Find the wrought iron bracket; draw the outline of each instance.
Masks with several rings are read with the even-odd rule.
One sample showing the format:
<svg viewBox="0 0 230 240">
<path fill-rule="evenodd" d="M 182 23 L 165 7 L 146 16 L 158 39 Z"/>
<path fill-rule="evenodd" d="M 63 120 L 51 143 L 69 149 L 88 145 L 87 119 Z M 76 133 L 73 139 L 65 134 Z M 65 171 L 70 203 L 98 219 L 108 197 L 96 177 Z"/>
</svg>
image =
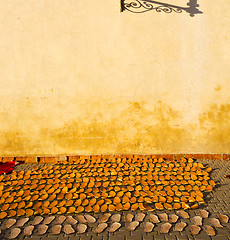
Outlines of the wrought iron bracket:
<svg viewBox="0 0 230 240">
<path fill-rule="evenodd" d="M 172 12 L 179 13 L 185 12 L 189 13 L 191 17 L 195 16 L 195 14 L 202 14 L 202 11 L 198 10 L 199 4 L 197 4 L 197 0 L 191 0 L 187 3 L 188 7 L 183 7 L 166 3 L 152 0 L 121 0 L 121 12 L 125 11 L 126 10 L 133 13 L 142 13 L 147 12 L 153 10 L 157 12 L 172 13 Z"/>
</svg>

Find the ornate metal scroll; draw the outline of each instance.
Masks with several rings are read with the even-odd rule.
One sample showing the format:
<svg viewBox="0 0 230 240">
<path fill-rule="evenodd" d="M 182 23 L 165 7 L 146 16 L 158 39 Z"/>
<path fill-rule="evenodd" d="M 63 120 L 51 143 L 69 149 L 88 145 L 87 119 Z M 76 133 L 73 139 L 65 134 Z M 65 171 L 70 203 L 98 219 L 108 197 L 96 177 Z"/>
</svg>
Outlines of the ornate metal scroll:
<svg viewBox="0 0 230 240">
<path fill-rule="evenodd" d="M 199 7 L 198 3 L 197 5 L 197 0 L 191 0 L 186 4 L 190 7 L 183 7 L 165 3 L 156 1 L 148 0 L 121 0 L 121 11 L 127 10 L 133 13 L 142 13 L 154 10 L 157 12 L 172 13 L 172 12 L 179 13 L 186 12 L 190 13 L 190 16 L 195 16 L 193 15 L 198 14 L 203 13 L 196 7 Z"/>
</svg>

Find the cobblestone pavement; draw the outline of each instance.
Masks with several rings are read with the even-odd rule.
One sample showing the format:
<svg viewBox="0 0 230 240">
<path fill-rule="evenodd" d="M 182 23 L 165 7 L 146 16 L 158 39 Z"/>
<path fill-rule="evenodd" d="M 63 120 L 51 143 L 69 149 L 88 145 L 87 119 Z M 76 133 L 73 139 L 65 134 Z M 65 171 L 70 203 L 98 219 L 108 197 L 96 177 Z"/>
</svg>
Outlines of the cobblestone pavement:
<svg viewBox="0 0 230 240">
<path fill-rule="evenodd" d="M 230 179 L 224 178 L 224 175 L 230 175 L 230 161 L 226 161 L 218 160 L 214 161 L 208 160 L 199 160 L 197 161 L 208 167 L 214 168 L 211 174 L 211 179 L 215 181 L 217 185 L 212 192 L 205 193 L 205 200 L 206 204 L 200 206 L 199 209 L 187 210 L 190 218 L 186 219 L 181 218 L 177 221 L 183 221 L 188 225 L 180 232 L 174 231 L 175 223 L 166 235 L 161 232 L 161 227 L 165 222 L 154 223 L 153 231 L 149 233 L 145 233 L 144 230 L 145 223 L 150 221 L 150 214 L 154 214 L 156 215 L 164 213 L 171 214 L 178 214 L 177 210 L 170 210 L 142 211 L 145 215 L 145 218 L 140 223 L 134 231 L 128 231 L 127 227 L 131 224 L 124 221 L 124 215 L 128 213 L 134 214 L 134 217 L 141 212 L 140 210 L 133 211 L 117 212 L 122 215 L 120 222 L 121 226 L 118 230 L 113 233 L 108 232 L 108 227 L 101 233 L 95 233 L 94 230 L 98 226 L 100 217 L 104 213 L 88 213 L 96 218 L 96 223 L 84 223 L 87 225 L 87 229 L 85 233 L 81 234 L 76 233 L 78 224 L 72 226 L 75 232 L 71 234 L 66 234 L 62 232 L 57 235 L 53 235 L 51 229 L 54 224 L 55 226 L 55 221 L 51 222 L 47 231 L 44 235 L 40 236 L 38 234 L 38 227 L 36 226 L 31 236 L 25 237 L 23 233 L 21 233 L 14 239 L 57 240 L 70 240 L 74 239 L 81 240 L 159 240 L 182 240 L 186 239 L 189 240 L 208 239 L 230 240 L 230 223 L 221 223 L 223 227 L 215 227 L 215 236 L 208 236 L 204 228 L 205 225 L 210 225 L 210 218 L 218 218 L 219 213 L 220 214 L 230 215 Z M 203 219 L 200 233 L 193 236 L 190 231 L 190 226 L 193 224 L 191 218 L 200 214 L 199 213 L 200 209 L 206 209 L 209 213 L 209 217 Z M 0 240 L 8 239 L 13 226 L 6 230 L 2 229 L 0 236 Z M 30 226 L 34 217 L 30 217 L 30 219 L 24 226 Z M 111 216 L 107 222 L 110 227 L 112 225 Z M 12 217 L 18 220 L 18 217 Z M 115 211 L 111 214 L 115 214 Z M 77 215 L 71 214 L 75 216 Z"/>
</svg>

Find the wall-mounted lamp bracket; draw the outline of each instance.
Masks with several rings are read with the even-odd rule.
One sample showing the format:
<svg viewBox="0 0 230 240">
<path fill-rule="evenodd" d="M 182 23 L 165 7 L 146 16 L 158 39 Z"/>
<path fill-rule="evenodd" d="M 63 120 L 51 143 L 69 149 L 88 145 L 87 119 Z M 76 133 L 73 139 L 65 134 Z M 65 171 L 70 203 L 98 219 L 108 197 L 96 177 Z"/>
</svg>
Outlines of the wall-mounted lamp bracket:
<svg viewBox="0 0 230 240">
<path fill-rule="evenodd" d="M 150 0 L 121 0 L 121 12 L 125 11 L 126 10 L 133 13 L 142 13 L 147 12 L 153 10 L 157 12 L 172 13 L 172 12 L 179 13 L 185 12 L 189 13 L 191 17 L 195 16 L 195 14 L 202 14 L 202 12 L 198 9 L 199 5 L 198 3 L 197 5 L 197 0 L 191 0 L 187 3 L 188 7 L 183 7 L 162 2 Z"/>
</svg>

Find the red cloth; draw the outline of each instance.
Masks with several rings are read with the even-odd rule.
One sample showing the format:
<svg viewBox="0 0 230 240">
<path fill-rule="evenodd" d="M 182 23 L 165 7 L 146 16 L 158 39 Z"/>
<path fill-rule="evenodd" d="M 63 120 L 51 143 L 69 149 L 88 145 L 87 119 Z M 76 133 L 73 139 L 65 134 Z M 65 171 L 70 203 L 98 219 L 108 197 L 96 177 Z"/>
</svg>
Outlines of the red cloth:
<svg viewBox="0 0 230 240">
<path fill-rule="evenodd" d="M 14 167 L 15 167 L 16 163 L 16 161 L 9 161 L 11 162 L 1 163 L 0 164 L 0 174 L 9 173 L 11 173 L 12 172 Z"/>
</svg>

